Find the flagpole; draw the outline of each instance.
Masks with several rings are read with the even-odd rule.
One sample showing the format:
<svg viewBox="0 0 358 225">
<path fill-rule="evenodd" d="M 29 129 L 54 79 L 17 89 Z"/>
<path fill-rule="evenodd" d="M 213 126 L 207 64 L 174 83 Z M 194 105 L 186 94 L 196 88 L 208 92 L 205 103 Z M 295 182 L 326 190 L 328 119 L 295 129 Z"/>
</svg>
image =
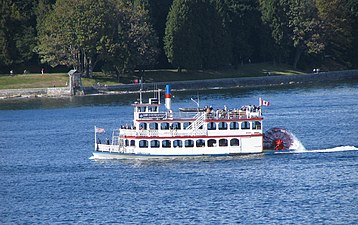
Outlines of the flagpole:
<svg viewBox="0 0 358 225">
<path fill-rule="evenodd" d="M 96 133 L 97 133 L 96 130 L 96 126 L 94 126 L 95 136 L 94 143 L 95 141 L 95 149 L 96 147 L 96 140 L 97 142 Z"/>
<path fill-rule="evenodd" d="M 260 96 L 259 98 L 259 111 L 261 117 L 262 115 L 262 100 Z"/>
</svg>

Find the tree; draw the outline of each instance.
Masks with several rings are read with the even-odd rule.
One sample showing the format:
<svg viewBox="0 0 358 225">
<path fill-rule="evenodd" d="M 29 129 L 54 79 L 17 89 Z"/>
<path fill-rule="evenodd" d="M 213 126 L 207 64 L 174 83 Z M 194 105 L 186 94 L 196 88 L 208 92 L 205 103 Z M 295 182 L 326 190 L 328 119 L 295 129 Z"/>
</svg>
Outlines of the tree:
<svg viewBox="0 0 358 225">
<path fill-rule="evenodd" d="M 348 52 L 349 54 L 348 58 L 349 58 L 352 64 L 352 68 L 358 68 L 358 50 L 357 52 L 358 46 L 358 1 L 354 0 L 348 0 L 347 8 L 350 15 L 351 20 L 352 32 L 352 43 L 351 47 Z"/>
<path fill-rule="evenodd" d="M 324 53 L 325 61 L 325 65 L 329 68 L 342 68 L 350 66 L 350 61 L 348 57 L 348 53 L 352 43 L 352 32 L 351 13 L 348 4 L 348 0 L 330 0 L 324 1 L 320 0 L 316 0 L 316 5 L 318 12 L 319 17 L 323 22 L 323 28 L 322 33 L 325 44 L 326 42 L 326 47 Z"/>
<path fill-rule="evenodd" d="M 0 44 L 1 48 L 0 53 L 0 66 L 8 66 L 25 62 L 31 59 L 34 55 L 34 47 L 36 46 L 35 27 L 35 18 L 33 10 L 34 5 L 33 1 L 27 0 L 16 1 L 6 0 L 2 0 L 0 6 L 0 11 L 1 15 L 0 20 Z"/>
<path fill-rule="evenodd" d="M 158 37 L 158 44 L 159 52 L 158 59 L 157 63 L 159 67 L 168 67 L 168 60 L 163 50 L 164 44 L 164 40 L 166 22 L 167 16 L 169 12 L 170 7 L 172 4 L 173 0 L 134 0 L 134 5 L 144 7 L 144 9 L 148 11 L 149 16 L 151 24 L 152 24 L 156 34 Z"/>
<path fill-rule="evenodd" d="M 315 7 L 314 0 L 301 1 L 291 0 L 260 0 L 260 4 L 261 8 L 263 21 L 270 26 L 272 36 L 275 42 L 276 53 L 280 62 L 292 63 L 293 67 L 296 68 L 302 54 L 302 53 L 309 54 L 319 54 L 325 47 L 321 37 L 321 22 L 317 15 L 317 11 Z M 283 55 L 284 59 L 281 58 Z"/>
<path fill-rule="evenodd" d="M 260 57 L 260 43 L 263 38 L 262 26 L 260 9 L 258 0 L 226 0 L 225 3 L 227 7 L 227 11 L 228 15 L 227 21 L 231 35 L 233 56 L 233 64 L 235 65 L 242 64 L 249 61 L 255 57 L 257 62 Z M 260 33 L 260 35 L 256 34 Z"/>
<path fill-rule="evenodd" d="M 111 70 L 113 67 L 118 80 L 121 74 L 132 73 L 136 68 L 142 70 L 156 63 L 157 56 L 159 51 L 157 47 L 158 43 L 158 39 L 150 22 L 148 11 L 144 9 L 144 7 L 140 5 L 133 5 L 132 3 L 124 1 L 118 1 L 116 7 L 118 11 L 117 19 L 116 20 L 118 29 L 114 36 L 112 48 L 108 55 L 106 66 L 107 70 Z"/>
<path fill-rule="evenodd" d="M 97 1 L 75 0 L 58 0 L 52 12 L 45 17 L 45 21 L 42 26 L 39 38 L 40 43 L 38 49 L 43 61 L 51 64 L 52 66 L 61 65 L 73 66 L 74 68 L 86 73 L 87 76 L 91 76 L 94 67 L 101 61 L 113 64 L 117 74 L 133 71 L 136 67 L 144 67 L 155 62 L 157 51 L 155 47 L 157 43 L 157 39 L 151 26 L 146 11 L 140 7 L 135 7 L 130 3 L 123 1 L 101 0 Z"/>
<path fill-rule="evenodd" d="M 230 53 L 228 45 L 230 43 L 224 26 L 223 19 L 219 14 L 215 4 L 215 2 L 207 0 L 195 0 L 191 1 L 181 0 L 174 0 L 168 16 L 164 40 L 164 49 L 170 63 L 177 67 L 179 71 L 183 68 L 193 69 L 204 68 L 204 69 L 217 67 L 228 64 L 230 57 Z"/>
<path fill-rule="evenodd" d="M 282 0 L 260 0 L 260 6 L 262 15 L 262 19 L 265 24 L 267 24 L 271 31 L 271 35 L 274 41 L 274 60 L 278 60 L 279 63 L 283 62 L 287 64 L 290 51 L 290 46 L 292 46 L 292 41 L 289 35 L 289 19 L 287 15 L 289 8 L 287 4 L 282 4 Z"/>
<path fill-rule="evenodd" d="M 109 0 L 90 1 L 80 0 L 58 0 L 55 5 L 53 10 L 50 14 L 46 16 L 44 24 L 40 31 L 38 51 L 42 58 L 42 62 L 46 62 L 53 66 L 60 65 L 72 66 L 82 72 L 86 72 L 86 76 L 91 76 L 93 69 L 102 57 L 106 56 L 111 44 L 113 44 L 113 35 L 116 29 L 115 18 L 117 17 L 116 8 L 113 2 Z"/>
<path fill-rule="evenodd" d="M 318 54 L 322 52 L 325 47 L 321 36 L 322 30 L 321 22 L 317 15 L 317 11 L 314 4 L 314 1 L 310 0 L 304 1 L 291 1 L 290 3 L 289 26 L 292 31 L 292 35 L 291 39 L 293 40 L 293 46 L 295 50 L 293 62 L 293 68 L 296 68 L 302 54 L 302 53 L 311 54 Z"/>
</svg>

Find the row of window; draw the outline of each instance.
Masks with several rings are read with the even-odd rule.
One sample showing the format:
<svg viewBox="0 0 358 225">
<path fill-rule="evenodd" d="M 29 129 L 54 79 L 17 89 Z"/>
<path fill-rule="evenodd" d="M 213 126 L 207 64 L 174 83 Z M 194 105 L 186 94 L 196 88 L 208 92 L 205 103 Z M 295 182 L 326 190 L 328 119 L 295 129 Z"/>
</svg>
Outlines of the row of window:
<svg viewBox="0 0 358 225">
<path fill-rule="evenodd" d="M 259 121 L 254 121 L 252 122 L 246 121 L 242 122 L 211 122 L 207 123 L 207 129 L 210 130 L 224 130 L 231 129 L 229 130 L 248 129 L 253 129 L 260 130 L 261 128 L 261 122 Z M 171 123 L 171 124 L 167 122 L 159 123 L 153 122 L 151 123 L 140 123 L 139 126 L 140 129 L 145 130 L 149 129 L 152 130 L 158 130 L 160 127 L 160 130 L 165 130 L 174 129 L 178 130 L 185 129 L 191 124 L 190 122 L 186 122 L 182 123 L 178 122 Z M 201 130 L 204 127 L 200 127 Z"/>
<path fill-rule="evenodd" d="M 229 140 L 227 139 L 218 139 L 220 140 L 212 139 L 205 140 L 203 139 L 193 140 L 189 139 L 185 140 L 173 140 L 175 141 L 167 140 L 161 140 L 163 141 L 155 140 L 150 140 L 152 141 L 144 140 L 140 140 L 139 143 L 139 147 L 142 148 L 158 148 L 163 147 L 161 148 L 182 147 L 188 148 L 195 147 L 215 147 L 220 146 L 218 147 L 233 146 L 239 146 L 239 139 L 235 138 L 233 138 Z M 124 144 L 126 145 L 124 146 L 135 146 L 135 141 L 126 139 Z"/>
</svg>

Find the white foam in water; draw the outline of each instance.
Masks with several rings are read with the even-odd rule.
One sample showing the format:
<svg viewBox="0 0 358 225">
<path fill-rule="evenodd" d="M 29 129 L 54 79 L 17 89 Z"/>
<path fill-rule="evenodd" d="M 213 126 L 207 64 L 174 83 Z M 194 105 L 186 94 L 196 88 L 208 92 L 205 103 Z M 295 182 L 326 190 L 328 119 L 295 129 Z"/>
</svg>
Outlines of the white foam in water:
<svg viewBox="0 0 358 225">
<path fill-rule="evenodd" d="M 298 139 L 294 134 L 290 133 L 291 137 L 292 135 L 293 141 L 293 142 L 290 148 L 290 150 L 301 151 L 306 151 L 306 148 L 304 146 Z"/>
<path fill-rule="evenodd" d="M 352 151 L 357 151 L 358 149 L 354 146 L 339 146 L 337 147 L 326 149 L 310 150 L 308 151 L 311 152 L 315 152 L 319 153 L 330 152 L 335 152 Z"/>
<path fill-rule="evenodd" d="M 339 146 L 337 147 L 325 149 L 309 150 L 304 149 L 300 150 L 296 149 L 291 149 L 294 150 L 290 153 L 325 153 L 336 152 L 353 151 L 358 151 L 358 148 L 354 146 Z"/>
<path fill-rule="evenodd" d="M 332 148 L 324 149 L 310 150 L 306 150 L 306 148 L 304 146 L 294 134 L 290 133 L 293 139 L 293 141 L 292 145 L 289 150 L 293 150 L 292 153 L 304 153 L 302 152 L 321 153 L 337 152 L 350 151 L 357 151 L 358 149 L 357 147 L 353 146 L 340 146 Z"/>
</svg>

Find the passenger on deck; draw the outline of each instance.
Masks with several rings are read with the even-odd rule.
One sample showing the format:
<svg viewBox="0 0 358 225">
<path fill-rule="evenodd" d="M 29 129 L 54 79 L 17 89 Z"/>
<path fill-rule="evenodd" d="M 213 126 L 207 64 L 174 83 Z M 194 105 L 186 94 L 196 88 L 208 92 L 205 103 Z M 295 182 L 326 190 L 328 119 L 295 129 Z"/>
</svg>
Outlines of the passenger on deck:
<svg viewBox="0 0 358 225">
<path fill-rule="evenodd" d="M 106 138 L 106 144 L 109 145 L 110 143 L 108 138 Z"/>
</svg>

